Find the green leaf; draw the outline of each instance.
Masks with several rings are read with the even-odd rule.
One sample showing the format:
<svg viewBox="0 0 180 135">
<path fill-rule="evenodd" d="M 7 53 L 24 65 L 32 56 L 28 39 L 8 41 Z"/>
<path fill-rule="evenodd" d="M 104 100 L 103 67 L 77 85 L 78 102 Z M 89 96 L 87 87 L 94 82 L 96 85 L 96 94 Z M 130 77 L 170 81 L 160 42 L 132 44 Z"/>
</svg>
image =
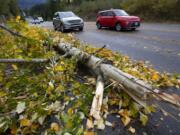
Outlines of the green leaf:
<svg viewBox="0 0 180 135">
<path fill-rule="evenodd" d="M 146 115 L 142 113 L 140 113 L 140 120 L 143 126 L 145 126 L 147 123 L 148 119 L 147 115 Z"/>
</svg>

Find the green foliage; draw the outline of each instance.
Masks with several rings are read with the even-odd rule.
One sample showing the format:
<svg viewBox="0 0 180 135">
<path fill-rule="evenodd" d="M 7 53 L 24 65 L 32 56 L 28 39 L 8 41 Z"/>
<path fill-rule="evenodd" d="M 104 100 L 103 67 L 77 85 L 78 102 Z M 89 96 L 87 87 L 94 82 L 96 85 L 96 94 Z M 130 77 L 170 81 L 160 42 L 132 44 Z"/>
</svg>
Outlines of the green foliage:
<svg viewBox="0 0 180 135">
<path fill-rule="evenodd" d="M 120 4 L 122 0 L 95 0 L 91 1 L 83 1 L 77 5 L 73 5 L 75 4 L 68 6 L 67 7 L 68 10 L 72 10 L 78 14 L 79 15 L 85 18 L 86 19 L 91 19 L 95 20 L 96 14 L 99 12 L 97 11 L 108 9 L 115 8 L 119 8 L 120 6 Z"/>
<path fill-rule="evenodd" d="M 130 13 L 132 14 L 139 15 L 143 18 L 147 20 L 154 20 L 152 19 L 161 20 L 175 20 L 179 21 L 180 15 L 179 11 L 180 1 L 178 0 L 144 0 L 125 0 L 121 3 L 121 7 L 126 10 Z"/>
<path fill-rule="evenodd" d="M 179 13 L 180 1 L 178 0 L 75 0 L 71 1 L 65 0 L 61 1 L 57 0 L 56 1 L 52 0 L 48 0 L 47 4 L 42 4 L 35 6 L 31 9 L 31 14 L 35 15 L 39 15 L 42 16 L 47 19 L 52 19 L 53 15 L 56 11 L 68 10 L 72 10 L 73 11 L 84 18 L 85 19 L 90 19 L 95 20 L 96 15 L 98 11 L 103 10 L 114 8 L 123 9 L 133 15 L 137 15 L 141 17 L 142 19 L 154 21 L 155 20 L 165 20 L 180 21 L 180 11 Z"/>
<path fill-rule="evenodd" d="M 18 15 L 19 9 L 18 10 L 17 0 L 0 0 L 0 15 L 12 16 L 13 15 L 14 16 Z"/>
<path fill-rule="evenodd" d="M 63 10 L 66 5 L 66 4 L 70 3 L 68 1 L 56 0 L 47 0 L 47 3 L 43 4 L 36 5 L 30 9 L 30 14 L 34 15 L 35 16 L 41 16 L 46 19 L 52 19 L 53 16 L 55 12 Z"/>
</svg>

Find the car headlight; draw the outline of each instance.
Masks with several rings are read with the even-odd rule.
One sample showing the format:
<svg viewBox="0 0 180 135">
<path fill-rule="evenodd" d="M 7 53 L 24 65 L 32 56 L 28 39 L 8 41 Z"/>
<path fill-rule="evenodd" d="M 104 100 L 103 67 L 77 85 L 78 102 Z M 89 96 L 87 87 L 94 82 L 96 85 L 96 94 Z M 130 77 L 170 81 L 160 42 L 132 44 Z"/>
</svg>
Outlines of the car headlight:
<svg viewBox="0 0 180 135">
<path fill-rule="evenodd" d="M 83 19 L 81 19 L 81 23 L 84 23 Z"/>
<path fill-rule="evenodd" d="M 69 22 L 67 21 L 63 21 L 64 24 L 67 25 L 65 24 L 69 25 Z"/>
</svg>

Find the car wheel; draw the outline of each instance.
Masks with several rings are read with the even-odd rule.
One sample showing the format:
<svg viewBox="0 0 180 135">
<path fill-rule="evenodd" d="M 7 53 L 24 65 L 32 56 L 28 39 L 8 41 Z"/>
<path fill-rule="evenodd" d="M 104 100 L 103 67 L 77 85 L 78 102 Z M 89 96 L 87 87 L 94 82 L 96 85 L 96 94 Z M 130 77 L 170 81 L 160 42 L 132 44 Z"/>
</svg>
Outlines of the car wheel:
<svg viewBox="0 0 180 135">
<path fill-rule="evenodd" d="M 80 26 L 79 31 L 83 31 L 83 27 L 81 27 Z"/>
<path fill-rule="evenodd" d="M 121 31 L 122 28 L 120 23 L 117 23 L 115 26 L 115 30 L 117 31 Z"/>
<path fill-rule="evenodd" d="M 96 23 L 97 29 L 101 29 L 101 24 L 98 22 Z"/>
<path fill-rule="evenodd" d="M 60 30 L 61 32 L 65 32 L 63 24 L 60 25 Z"/>
<path fill-rule="evenodd" d="M 137 29 L 135 28 L 130 29 L 133 31 L 134 31 Z"/>
<path fill-rule="evenodd" d="M 54 25 L 53 25 L 55 32 L 57 29 L 55 25 Z"/>
</svg>

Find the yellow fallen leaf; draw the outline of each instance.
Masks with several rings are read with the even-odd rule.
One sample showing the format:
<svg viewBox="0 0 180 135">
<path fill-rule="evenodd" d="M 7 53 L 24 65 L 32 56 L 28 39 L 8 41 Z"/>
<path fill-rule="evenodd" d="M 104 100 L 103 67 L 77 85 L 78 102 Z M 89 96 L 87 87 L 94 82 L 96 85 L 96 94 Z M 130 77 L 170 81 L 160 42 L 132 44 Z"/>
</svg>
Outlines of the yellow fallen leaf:
<svg viewBox="0 0 180 135">
<path fill-rule="evenodd" d="M 60 128 L 58 124 L 56 123 L 51 123 L 51 130 L 56 131 L 56 132 L 60 131 Z"/>
<path fill-rule="evenodd" d="M 129 111 L 125 109 L 121 109 L 119 112 L 120 115 L 124 117 L 129 116 Z"/>
<path fill-rule="evenodd" d="M 55 69 L 55 71 L 60 71 L 60 72 L 64 71 L 64 68 L 61 66 L 56 66 Z"/>
<path fill-rule="evenodd" d="M 93 121 L 91 119 L 87 119 L 87 124 L 86 122 L 87 129 L 92 129 L 94 126 Z"/>
<path fill-rule="evenodd" d="M 83 133 L 85 134 L 83 135 L 94 135 L 94 132 L 88 131 Z"/>
<path fill-rule="evenodd" d="M 12 66 L 14 70 L 18 70 L 18 69 L 17 65 L 13 64 L 12 65 Z"/>
<path fill-rule="evenodd" d="M 126 126 L 130 123 L 131 120 L 130 117 L 126 116 L 124 117 L 121 118 L 121 119 L 125 127 Z"/>
<path fill-rule="evenodd" d="M 0 82 L 4 81 L 3 80 L 3 76 L 0 75 Z"/>
<path fill-rule="evenodd" d="M 18 21 L 22 18 L 19 16 L 16 17 L 16 22 L 20 22 Z"/>
<path fill-rule="evenodd" d="M 71 108 L 69 108 L 67 112 L 69 116 L 70 114 L 70 117 L 73 113 L 73 109 Z"/>
<path fill-rule="evenodd" d="M 7 95 L 8 94 L 0 90 L 0 97 L 3 97 Z"/>
<path fill-rule="evenodd" d="M 20 124 L 23 128 L 23 126 L 27 126 L 27 127 L 31 125 L 31 124 L 30 120 L 29 120 L 25 118 L 20 120 Z"/>
<path fill-rule="evenodd" d="M 135 134 L 134 133 L 136 132 L 135 128 L 131 127 L 128 129 L 131 133 Z"/>
<path fill-rule="evenodd" d="M 159 80 L 159 76 L 157 72 L 154 72 L 152 75 L 151 79 L 154 81 L 155 81 Z"/>
<path fill-rule="evenodd" d="M 11 133 L 12 135 L 16 135 L 18 130 L 17 127 L 12 127 L 11 129 Z"/>
<path fill-rule="evenodd" d="M 49 94 L 49 96 L 54 88 L 54 86 L 53 82 L 50 81 L 49 84 L 48 88 L 46 90 L 47 94 Z"/>
</svg>

